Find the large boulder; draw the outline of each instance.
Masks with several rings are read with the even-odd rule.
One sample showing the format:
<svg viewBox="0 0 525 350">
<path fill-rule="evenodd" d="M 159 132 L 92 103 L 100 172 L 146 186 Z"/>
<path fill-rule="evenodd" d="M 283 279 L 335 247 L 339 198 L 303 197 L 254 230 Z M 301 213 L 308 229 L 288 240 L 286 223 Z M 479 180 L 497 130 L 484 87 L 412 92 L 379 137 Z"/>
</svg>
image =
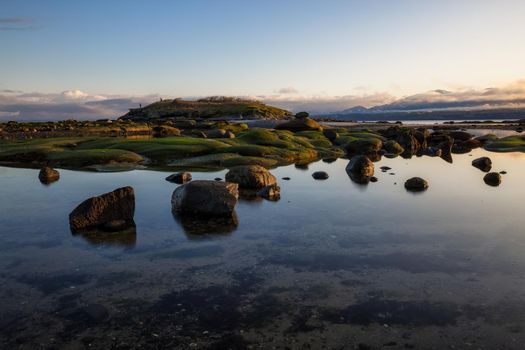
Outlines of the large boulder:
<svg viewBox="0 0 525 350">
<path fill-rule="evenodd" d="M 249 189 L 258 190 L 264 187 L 276 184 L 277 180 L 267 169 L 261 166 L 257 165 L 248 165 L 246 166 L 239 166 L 233 167 L 226 173 L 225 178 L 226 181 L 238 184 L 240 188 L 245 189 Z"/>
<path fill-rule="evenodd" d="M 491 173 L 486 174 L 483 179 L 486 184 L 490 186 L 494 186 L 495 187 L 500 185 L 502 181 L 502 177 L 499 173 L 495 172 L 491 172 Z"/>
<path fill-rule="evenodd" d="M 98 196 L 87 199 L 75 208 L 69 215 L 70 228 L 74 232 L 97 229 L 108 230 L 115 230 L 119 231 L 129 227 L 136 226 L 133 219 L 135 208 L 135 197 L 133 187 L 127 187 L 119 188 L 111 192 Z"/>
<path fill-rule="evenodd" d="M 238 184 L 234 183 L 213 181 L 211 180 L 196 180 L 180 186 L 174 190 L 171 201 L 173 211 L 184 214 L 194 214 L 208 216 L 225 216 L 232 215 L 239 196 Z"/>
<path fill-rule="evenodd" d="M 492 162 L 490 158 L 486 157 L 481 157 L 472 161 L 472 166 L 473 166 L 479 169 L 484 172 L 488 172 L 491 170 L 492 166 Z"/>
<path fill-rule="evenodd" d="M 416 192 L 425 191 L 429 186 L 427 181 L 419 177 L 414 177 L 407 180 L 404 185 L 407 190 L 409 191 Z"/>
<path fill-rule="evenodd" d="M 374 175 L 374 165 L 371 160 L 367 157 L 363 155 L 359 155 L 352 157 L 350 161 L 346 167 L 346 171 L 347 173 L 353 181 L 358 183 L 365 184 L 369 182 L 371 177 Z"/>
<path fill-rule="evenodd" d="M 59 172 L 56 170 L 50 167 L 45 167 L 40 170 L 40 171 L 38 176 L 40 181 L 44 184 L 48 184 L 56 181 L 59 180 L 60 176 Z"/>
<path fill-rule="evenodd" d="M 322 130 L 321 125 L 314 120 L 309 118 L 298 118 L 279 124 L 274 129 L 283 130 L 288 130 L 293 132 L 306 131 L 318 131 Z"/>
</svg>

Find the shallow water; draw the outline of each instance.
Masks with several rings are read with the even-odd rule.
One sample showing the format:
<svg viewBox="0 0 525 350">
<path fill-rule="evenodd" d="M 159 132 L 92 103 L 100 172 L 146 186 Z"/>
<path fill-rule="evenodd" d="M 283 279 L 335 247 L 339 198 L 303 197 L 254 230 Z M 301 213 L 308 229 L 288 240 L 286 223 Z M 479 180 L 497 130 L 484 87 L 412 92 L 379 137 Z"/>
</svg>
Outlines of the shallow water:
<svg viewBox="0 0 525 350">
<path fill-rule="evenodd" d="M 317 162 L 304 169 L 289 166 L 271 170 L 278 179 L 289 175 L 291 181 L 280 180 L 281 200 L 277 202 L 241 200 L 237 206 L 238 227 L 207 229 L 208 234 L 196 234 L 194 226 L 171 215 L 170 198 L 176 185 L 163 180 L 169 173 L 141 170 L 117 173 L 92 173 L 61 170 L 61 180 L 47 187 L 38 181 L 36 170 L 0 167 L 0 341 L 8 348 L 217 348 L 339 348 L 413 348 L 521 348 L 525 338 L 525 240 L 523 207 L 525 168 L 525 153 L 491 153 L 476 149 L 469 154 L 455 155 L 452 165 L 438 158 L 386 159 L 375 163 L 378 182 L 364 186 L 353 183 L 344 172 L 348 160 L 340 159 L 332 163 Z M 137 234 L 108 239 L 70 234 L 67 214 L 84 199 L 127 185 L 135 187 Z M 508 171 L 498 188 L 485 185 L 482 172 L 469 164 L 474 158 L 487 154 L 493 161 L 493 171 Z M 403 182 L 414 175 L 427 179 L 431 187 L 424 193 L 414 194 L 404 191 Z M 224 178 L 225 171 L 193 174 L 194 179 Z M 326 181 L 313 180 L 311 172 L 324 169 L 331 177 Z M 393 169 L 383 173 L 379 166 L 388 166 Z"/>
</svg>

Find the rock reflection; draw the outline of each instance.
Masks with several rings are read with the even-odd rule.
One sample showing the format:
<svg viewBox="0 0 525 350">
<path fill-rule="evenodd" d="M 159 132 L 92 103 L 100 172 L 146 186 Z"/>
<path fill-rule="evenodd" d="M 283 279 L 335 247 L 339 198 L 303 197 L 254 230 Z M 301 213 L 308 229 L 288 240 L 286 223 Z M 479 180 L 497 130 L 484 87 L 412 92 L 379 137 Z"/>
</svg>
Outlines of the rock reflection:
<svg viewBox="0 0 525 350">
<path fill-rule="evenodd" d="M 81 237 L 87 242 L 92 245 L 97 246 L 103 245 L 118 246 L 128 248 L 135 248 L 137 239 L 136 229 L 137 228 L 133 226 L 121 231 L 115 232 L 110 232 L 99 230 L 80 231 L 78 232 L 71 231 L 72 235 L 77 237 Z"/>
<path fill-rule="evenodd" d="M 226 236 L 234 232 L 238 226 L 238 218 L 236 212 L 234 211 L 231 216 L 211 217 L 187 214 L 181 214 L 176 212 L 172 212 L 174 219 L 183 229 L 188 239 L 202 239 Z"/>
</svg>

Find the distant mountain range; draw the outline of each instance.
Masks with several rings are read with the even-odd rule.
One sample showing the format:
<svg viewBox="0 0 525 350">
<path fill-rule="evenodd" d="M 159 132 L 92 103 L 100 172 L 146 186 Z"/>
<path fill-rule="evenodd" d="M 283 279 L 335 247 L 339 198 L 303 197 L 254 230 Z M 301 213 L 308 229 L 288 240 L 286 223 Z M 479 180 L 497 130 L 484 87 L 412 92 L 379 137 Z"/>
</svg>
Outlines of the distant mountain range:
<svg viewBox="0 0 525 350">
<path fill-rule="evenodd" d="M 497 120 L 506 119 L 525 119 L 525 109 L 521 108 L 501 108 L 479 109 L 447 109 L 425 110 L 405 110 L 401 109 L 389 110 L 387 105 L 368 108 L 359 105 L 339 112 L 316 116 L 316 118 L 325 118 L 341 120 L 374 121 L 399 120 L 489 120 L 493 119 Z"/>
</svg>

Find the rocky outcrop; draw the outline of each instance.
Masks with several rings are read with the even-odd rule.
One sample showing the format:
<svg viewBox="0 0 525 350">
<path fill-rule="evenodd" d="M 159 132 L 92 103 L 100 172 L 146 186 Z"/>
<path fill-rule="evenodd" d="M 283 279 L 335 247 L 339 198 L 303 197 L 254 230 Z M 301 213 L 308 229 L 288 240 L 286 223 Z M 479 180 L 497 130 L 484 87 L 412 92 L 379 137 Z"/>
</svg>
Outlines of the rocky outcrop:
<svg viewBox="0 0 525 350">
<path fill-rule="evenodd" d="M 429 186 L 427 181 L 419 177 L 414 177 L 407 180 L 404 185 L 407 190 L 410 191 L 414 192 L 418 192 L 426 190 Z"/>
<path fill-rule="evenodd" d="M 49 184 L 53 182 L 58 181 L 60 177 L 60 173 L 56 170 L 50 167 L 45 167 L 40 170 L 40 171 L 38 176 L 40 181 L 44 184 Z"/>
<path fill-rule="evenodd" d="M 238 184 L 240 188 L 245 189 L 259 190 L 264 187 L 276 184 L 277 182 L 276 178 L 265 168 L 261 166 L 257 165 L 250 165 L 246 166 L 237 166 L 232 168 L 226 173 L 225 177 L 225 181 Z"/>
<path fill-rule="evenodd" d="M 329 174 L 323 171 L 317 171 L 312 174 L 312 177 L 317 180 L 324 180 L 329 178 Z"/>
<path fill-rule="evenodd" d="M 232 215 L 239 196 L 238 184 L 234 183 L 213 181 L 211 180 L 196 180 L 180 186 L 174 190 L 171 201 L 172 205 L 172 210 L 177 213 L 210 216 L 227 216 Z"/>
<path fill-rule="evenodd" d="M 499 173 L 495 172 L 491 172 L 491 173 L 486 174 L 483 179 L 484 181 L 487 185 L 496 187 L 500 185 L 502 181 L 502 177 Z"/>
<path fill-rule="evenodd" d="M 363 155 L 353 156 L 350 161 L 346 167 L 346 171 L 349 176 L 353 181 L 361 184 L 365 184 L 369 182 L 371 177 L 374 175 L 374 165 L 371 160 L 367 157 Z"/>
<path fill-rule="evenodd" d="M 391 127 L 383 131 L 383 135 L 389 139 L 397 142 L 404 150 L 402 154 L 403 157 L 410 157 L 418 152 L 419 149 L 426 147 L 427 143 L 428 132 L 424 129 L 418 130 L 396 126 L 395 127 Z"/>
<path fill-rule="evenodd" d="M 369 138 L 367 139 L 361 139 L 352 141 L 347 144 L 345 148 L 346 152 L 351 155 L 364 155 L 377 154 L 381 150 L 382 146 L 382 140 L 375 138 Z"/>
<path fill-rule="evenodd" d="M 484 172 L 488 172 L 491 170 L 492 166 L 492 162 L 490 158 L 486 157 L 481 157 L 472 161 L 472 166 L 473 166 L 479 169 Z"/>
<path fill-rule="evenodd" d="M 282 123 L 277 125 L 274 129 L 283 130 L 288 130 L 293 132 L 306 131 L 319 131 L 323 129 L 320 124 L 318 124 L 315 120 L 308 118 L 296 118 L 287 122 Z"/>
<path fill-rule="evenodd" d="M 76 232 L 86 230 L 104 230 L 119 231 L 135 225 L 133 218 L 135 209 L 135 198 L 133 188 L 128 186 L 120 188 L 108 193 L 87 199 L 75 208 L 69 215 L 69 220 L 71 231 Z"/>
<path fill-rule="evenodd" d="M 166 181 L 173 182 L 179 184 L 183 184 L 188 182 L 192 180 L 192 176 L 191 173 L 187 172 L 181 172 L 179 173 L 175 173 L 167 177 L 166 176 Z"/>
</svg>

